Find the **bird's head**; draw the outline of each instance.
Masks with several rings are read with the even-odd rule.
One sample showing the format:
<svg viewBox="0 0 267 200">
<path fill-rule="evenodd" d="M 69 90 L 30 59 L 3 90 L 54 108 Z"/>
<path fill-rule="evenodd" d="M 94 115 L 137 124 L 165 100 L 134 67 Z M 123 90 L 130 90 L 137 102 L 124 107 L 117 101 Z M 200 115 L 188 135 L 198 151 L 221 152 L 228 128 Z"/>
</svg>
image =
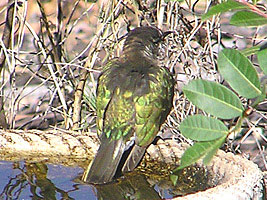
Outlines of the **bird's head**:
<svg viewBox="0 0 267 200">
<path fill-rule="evenodd" d="M 153 59 L 157 57 L 159 48 L 159 45 L 164 39 L 168 34 L 172 33 L 172 31 L 163 32 L 159 29 L 154 27 L 148 26 L 144 26 L 146 27 L 138 27 L 128 33 L 124 46 L 123 50 L 124 54 L 132 54 L 135 52 L 141 52 L 142 55 L 150 59 Z"/>
</svg>

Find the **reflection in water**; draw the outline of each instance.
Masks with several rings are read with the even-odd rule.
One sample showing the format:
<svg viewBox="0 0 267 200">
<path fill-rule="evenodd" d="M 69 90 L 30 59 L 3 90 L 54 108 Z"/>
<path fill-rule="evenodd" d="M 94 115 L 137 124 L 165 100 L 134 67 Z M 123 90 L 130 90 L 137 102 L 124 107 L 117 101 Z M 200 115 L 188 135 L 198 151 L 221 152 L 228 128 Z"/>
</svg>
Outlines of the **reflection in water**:
<svg viewBox="0 0 267 200">
<path fill-rule="evenodd" d="M 97 192 L 97 196 L 99 200 L 119 200 L 132 199 L 149 200 L 153 199 L 154 200 L 161 199 L 160 195 L 157 192 L 146 180 L 144 175 L 140 174 L 136 174 L 135 176 L 127 176 L 124 180 L 120 180 L 116 183 L 109 184 L 100 186 L 96 186 Z"/>
<path fill-rule="evenodd" d="M 160 176 L 147 173 L 145 174 L 136 171 L 125 175 L 126 176 L 113 183 L 99 186 L 100 185 L 93 186 L 81 182 L 79 178 L 73 179 L 79 175 L 80 178 L 83 169 L 76 167 L 65 167 L 58 165 L 53 165 L 42 163 L 35 163 L 17 162 L 13 163 L 4 161 L 0 161 L 0 199 L 14 200 L 17 199 L 43 199 L 47 200 L 62 199 L 66 199 L 115 200 L 134 199 L 138 200 L 170 198 L 174 196 L 178 196 L 185 195 L 185 193 L 192 193 L 196 191 L 203 190 L 208 187 L 207 180 L 207 174 L 205 170 L 189 168 L 184 171 L 181 171 L 181 176 L 179 180 L 179 184 L 175 187 L 170 183 L 169 176 Z"/>
<path fill-rule="evenodd" d="M 161 172 L 165 169 L 162 169 L 160 163 L 156 163 L 160 165 L 152 165 L 156 169 L 152 171 L 144 171 L 141 173 L 138 169 L 133 172 L 127 174 L 122 178 L 121 178 L 115 183 L 98 186 L 95 186 L 98 199 L 105 200 L 120 200 L 129 199 L 144 200 L 172 198 L 172 197 L 181 196 L 199 191 L 204 190 L 210 187 L 208 183 L 208 173 L 204 168 L 200 168 L 193 166 L 180 170 L 177 174 L 178 178 L 178 182 L 175 187 L 170 180 L 169 175 L 170 170 L 166 175 L 166 168 L 165 172 Z M 159 172 L 156 175 L 155 172 Z"/>
<path fill-rule="evenodd" d="M 12 168 L 20 172 L 13 177 L 10 177 L 9 180 L 5 185 L 3 189 L 0 194 L 0 197 L 4 199 L 22 199 L 21 194 L 25 195 L 25 189 L 31 194 L 26 195 L 32 199 L 47 199 L 52 200 L 57 199 L 56 195 L 60 194 L 61 199 L 73 199 L 67 193 L 71 191 L 65 191 L 55 186 L 52 181 L 47 178 L 48 168 L 46 164 L 42 163 L 29 164 L 25 163 L 21 168 L 19 163 L 14 163 Z M 2 181 L 0 187 L 2 187 L 4 183 Z M 78 190 L 76 187 L 74 190 Z M 1 173 L 2 175 L 2 170 Z"/>
</svg>

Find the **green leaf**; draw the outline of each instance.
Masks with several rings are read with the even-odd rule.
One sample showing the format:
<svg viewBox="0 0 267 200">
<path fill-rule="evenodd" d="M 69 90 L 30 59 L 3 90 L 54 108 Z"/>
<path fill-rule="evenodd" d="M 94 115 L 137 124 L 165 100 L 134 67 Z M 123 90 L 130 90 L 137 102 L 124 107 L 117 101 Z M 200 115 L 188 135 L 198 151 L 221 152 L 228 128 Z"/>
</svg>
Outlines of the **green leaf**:
<svg viewBox="0 0 267 200">
<path fill-rule="evenodd" d="M 266 18 L 262 16 L 257 14 L 258 13 L 247 11 L 241 11 L 237 12 L 232 16 L 230 20 L 230 24 L 237 26 L 243 26 L 256 27 L 261 26 L 267 24 L 267 18 Z"/>
<path fill-rule="evenodd" d="M 253 46 L 248 48 L 247 48 L 240 51 L 244 56 L 248 56 L 258 53 L 259 49 L 260 51 L 260 46 Z"/>
<path fill-rule="evenodd" d="M 224 135 L 224 137 L 222 137 L 215 141 L 213 146 L 211 146 L 210 150 L 205 156 L 203 159 L 203 163 L 204 165 L 208 165 L 211 160 L 216 153 L 217 153 L 218 149 L 222 146 L 226 139 L 227 135 Z"/>
<path fill-rule="evenodd" d="M 249 59 L 247 58 L 237 50 L 231 49 L 224 49 L 219 53 L 218 58 L 218 67 L 219 71 L 222 75 L 224 78 L 237 93 L 247 98 L 253 98 L 261 94 L 260 87 L 260 82 L 256 71 Z"/>
<path fill-rule="evenodd" d="M 204 156 L 205 156 L 203 161 L 205 161 L 205 163 L 210 160 L 217 150 L 222 144 L 227 136 L 226 134 L 225 137 L 223 137 L 218 140 L 201 142 L 197 142 L 192 146 L 187 149 L 182 156 L 180 166 L 173 171 L 174 172 L 184 168 L 193 164 L 198 160 Z"/>
<path fill-rule="evenodd" d="M 210 9 L 206 14 L 202 15 L 202 20 L 205 20 L 209 18 L 214 15 L 222 13 L 228 11 L 232 10 L 248 8 L 249 7 L 245 5 L 236 1 L 232 0 L 228 0 L 228 1 L 222 3 L 214 6 L 210 8 Z"/>
<path fill-rule="evenodd" d="M 251 105 L 252 108 L 256 108 L 258 105 L 259 104 L 264 101 L 265 101 L 265 100 L 267 96 L 267 86 L 266 82 L 267 84 L 267 79 L 265 79 L 264 81 L 263 79 L 261 91 L 261 95 L 257 96 L 257 98 L 255 98 L 255 100 Z"/>
<path fill-rule="evenodd" d="M 229 89 L 224 86 L 214 82 L 198 79 L 200 80 L 193 80 L 187 85 L 183 87 L 183 91 L 188 99 L 195 105 L 206 112 L 223 119 L 230 119 L 239 116 L 241 116 L 244 109 L 238 97 Z"/>
<path fill-rule="evenodd" d="M 253 4 L 256 5 L 257 2 L 261 0 L 253 0 Z"/>
<path fill-rule="evenodd" d="M 214 118 L 209 117 L 201 115 L 193 115 L 195 116 L 190 116 L 181 122 L 180 126 L 180 130 L 183 135 L 188 138 L 193 140 L 200 141 L 209 141 L 217 139 L 222 137 L 228 133 L 228 129 L 221 121 Z"/>
<path fill-rule="evenodd" d="M 178 176 L 173 174 L 171 174 L 170 177 L 170 179 L 174 186 L 177 184 Z"/>
<path fill-rule="evenodd" d="M 258 60 L 260 67 L 266 76 L 267 74 L 267 49 L 264 49 L 260 51 L 257 53 Z"/>
</svg>

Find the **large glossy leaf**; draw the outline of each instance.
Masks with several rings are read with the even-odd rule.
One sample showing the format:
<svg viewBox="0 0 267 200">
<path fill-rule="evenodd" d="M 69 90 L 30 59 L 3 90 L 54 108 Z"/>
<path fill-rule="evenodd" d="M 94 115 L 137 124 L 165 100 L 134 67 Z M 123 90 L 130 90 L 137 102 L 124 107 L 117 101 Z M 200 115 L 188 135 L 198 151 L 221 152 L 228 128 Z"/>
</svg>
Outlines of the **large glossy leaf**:
<svg viewBox="0 0 267 200">
<path fill-rule="evenodd" d="M 237 96 L 230 90 L 224 86 L 214 82 L 203 80 L 193 80 L 187 85 L 183 87 L 183 91 L 188 99 L 195 105 L 206 112 L 218 117 L 225 119 L 230 119 L 242 115 L 243 109 L 244 111 L 242 104 Z"/>
<path fill-rule="evenodd" d="M 183 135 L 188 138 L 197 141 L 209 141 L 214 140 L 220 138 L 224 136 L 228 133 L 228 129 L 221 121 L 214 118 L 209 117 L 201 115 L 193 115 L 195 116 L 190 116 L 181 122 L 180 126 L 180 130 Z"/>
<path fill-rule="evenodd" d="M 267 18 L 266 18 L 262 16 L 257 14 L 258 13 L 247 11 L 241 11 L 237 12 L 231 17 L 230 24 L 237 26 L 244 26 L 255 27 L 267 24 Z"/>
<path fill-rule="evenodd" d="M 205 20 L 209 18 L 214 15 L 222 13 L 227 11 L 239 9 L 245 8 L 249 8 L 247 6 L 243 4 L 233 0 L 229 0 L 227 1 L 222 3 L 214 6 L 210 8 L 210 9 L 207 13 L 202 16 L 202 20 Z"/>
<path fill-rule="evenodd" d="M 261 94 L 260 87 L 260 82 L 256 71 L 251 62 L 242 54 L 237 50 L 233 49 L 224 49 L 219 53 L 218 60 L 218 67 L 219 71 L 222 75 L 224 78 L 237 93 L 247 98 L 253 98 L 260 95 Z"/>
<path fill-rule="evenodd" d="M 174 174 L 177 171 L 193 164 L 199 159 L 204 157 L 205 161 L 205 163 L 209 163 L 208 162 L 216 152 L 225 140 L 226 136 L 217 140 L 211 141 L 200 142 L 196 142 L 193 146 L 189 147 L 184 153 L 181 159 L 180 166 L 174 170 Z"/>
<path fill-rule="evenodd" d="M 257 53 L 258 60 L 260 67 L 266 76 L 267 74 L 267 49 L 264 49 L 260 51 Z"/>
</svg>

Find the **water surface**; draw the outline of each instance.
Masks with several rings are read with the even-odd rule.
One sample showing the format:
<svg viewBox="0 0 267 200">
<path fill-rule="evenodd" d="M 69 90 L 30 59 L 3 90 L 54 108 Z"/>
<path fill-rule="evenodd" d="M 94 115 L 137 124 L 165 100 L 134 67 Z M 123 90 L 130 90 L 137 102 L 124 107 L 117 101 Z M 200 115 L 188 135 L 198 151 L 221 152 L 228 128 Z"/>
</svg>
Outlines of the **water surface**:
<svg viewBox="0 0 267 200">
<path fill-rule="evenodd" d="M 160 177 L 159 174 L 154 175 L 149 172 L 141 173 L 136 171 L 128 174 L 113 183 L 99 186 L 95 186 L 83 183 L 81 179 L 84 170 L 80 167 L 68 167 L 60 165 L 47 164 L 43 162 L 35 163 L 29 163 L 22 161 L 16 162 L 0 161 L 0 199 L 12 200 L 19 199 L 43 199 L 47 200 L 62 199 L 86 199 L 95 200 L 99 199 L 108 200 L 140 199 L 145 200 L 168 198 L 171 198 L 175 196 L 182 196 L 189 193 L 193 193 L 199 190 L 203 190 L 208 187 L 207 182 L 207 174 L 203 171 L 197 172 L 193 167 L 192 170 L 181 171 L 181 176 L 179 179 L 179 183 L 177 186 L 173 186 L 170 181 L 168 176 L 164 177 Z M 191 178 L 185 177 L 185 171 L 190 177 Z"/>
</svg>

